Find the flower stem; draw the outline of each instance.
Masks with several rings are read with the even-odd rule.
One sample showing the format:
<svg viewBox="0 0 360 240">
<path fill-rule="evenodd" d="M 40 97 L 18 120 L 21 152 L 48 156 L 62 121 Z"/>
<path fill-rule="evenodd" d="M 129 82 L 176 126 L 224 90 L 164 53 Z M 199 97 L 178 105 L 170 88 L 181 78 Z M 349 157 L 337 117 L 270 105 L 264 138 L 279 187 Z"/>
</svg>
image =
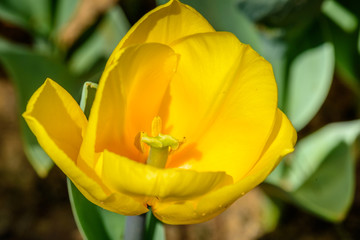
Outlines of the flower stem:
<svg viewBox="0 0 360 240">
<path fill-rule="evenodd" d="M 125 229 L 124 240 L 141 240 L 145 239 L 145 228 L 146 218 L 146 214 L 141 214 L 143 215 L 133 216 L 127 216 L 126 219 Z"/>
</svg>

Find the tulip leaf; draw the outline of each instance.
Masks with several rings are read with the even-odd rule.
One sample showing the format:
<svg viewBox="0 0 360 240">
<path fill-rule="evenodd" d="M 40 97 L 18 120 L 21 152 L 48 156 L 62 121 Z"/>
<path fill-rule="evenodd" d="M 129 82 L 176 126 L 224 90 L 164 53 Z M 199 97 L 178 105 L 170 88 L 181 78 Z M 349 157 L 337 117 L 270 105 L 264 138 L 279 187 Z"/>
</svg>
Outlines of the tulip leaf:
<svg viewBox="0 0 360 240">
<path fill-rule="evenodd" d="M 87 200 L 69 179 L 67 181 L 70 201 L 75 220 L 80 232 L 84 239 L 91 240 L 98 240 L 96 239 L 108 240 L 123 239 L 123 231 L 125 224 L 125 216 L 110 212 L 99 207 Z"/>
<path fill-rule="evenodd" d="M 355 156 L 352 155 L 351 148 L 360 135 L 360 120 L 353 121 L 328 124 L 328 125 L 300 140 L 297 144 L 294 153 L 286 158 L 280 166 L 268 177 L 267 182 L 281 188 L 285 192 L 281 193 L 285 200 L 289 200 L 330 221 L 339 221 L 343 219 L 350 206 L 351 202 L 353 198 L 355 178 L 354 168 Z"/>
<path fill-rule="evenodd" d="M 326 0 L 322 6 L 322 12 L 335 22 L 336 24 L 346 32 L 353 32 L 357 29 L 358 23 L 356 16 L 337 2 L 333 0 Z"/>
<path fill-rule="evenodd" d="M 360 120 L 353 120 L 355 121 L 333 123 L 329 124 L 299 141 L 296 146 L 296 149 L 290 161 L 290 164 L 287 170 L 288 174 L 287 180 L 288 190 L 295 191 L 316 171 L 329 154 L 340 142 L 344 142 L 350 146 L 354 143 L 356 139 L 360 134 Z"/>
<path fill-rule="evenodd" d="M 304 182 L 296 191 L 291 194 L 297 204 L 314 213 L 322 217 L 331 221 L 340 221 L 344 219 L 350 207 L 353 200 L 355 188 L 355 177 L 354 158 L 351 154 L 349 145 L 341 141 L 329 154 L 319 167 L 317 171 Z"/>
<path fill-rule="evenodd" d="M 358 70 L 358 64 L 360 61 L 360 55 L 358 49 L 358 41 L 359 31 L 346 32 L 335 23 L 329 20 L 328 22 L 329 26 L 329 31 L 331 35 L 332 42 L 334 45 L 336 60 L 335 58 L 337 73 L 341 76 L 341 80 L 346 81 L 348 85 L 350 85 L 352 90 L 358 94 L 360 94 L 360 75 Z"/>
<path fill-rule="evenodd" d="M 146 230 L 145 234 L 148 240 L 165 240 L 166 238 L 165 233 L 165 229 L 162 223 L 156 218 L 154 216 L 151 211 L 149 211 L 146 216 Z"/>
<path fill-rule="evenodd" d="M 29 99 L 36 90 L 45 80 L 48 77 L 52 78 L 59 82 L 64 88 L 74 95 L 76 93 L 77 85 L 73 75 L 71 75 L 66 67 L 60 62 L 48 56 L 36 53 L 18 45 L 12 44 L 0 38 L 0 62 L 3 66 L 9 77 L 13 81 L 18 92 L 18 100 L 20 113 L 24 112 Z M 21 119 L 21 125 L 25 152 L 30 162 L 39 176 L 45 177 L 53 165 L 52 161 L 40 147 L 35 137 L 32 133 L 23 119 Z"/>
<path fill-rule="evenodd" d="M 290 65 L 289 73 L 288 86 L 286 97 L 285 108 L 284 110 L 296 129 L 299 131 L 313 118 L 318 111 L 325 100 L 331 85 L 334 71 L 334 50 L 332 44 L 327 42 L 315 47 L 307 50 L 299 54 Z"/>
<path fill-rule="evenodd" d="M 287 47 L 287 43 L 281 37 L 277 36 L 269 36 L 265 34 L 261 34 L 263 47 L 262 55 L 266 60 L 270 62 L 273 68 L 274 74 L 276 80 L 278 91 L 278 107 L 282 110 L 284 106 L 286 82 L 287 60 L 286 55 Z"/>
<path fill-rule="evenodd" d="M 241 9 L 252 21 L 256 22 L 260 22 L 267 25 L 274 27 L 291 27 L 289 28 L 299 27 L 299 25 L 303 25 L 313 20 L 313 18 L 317 16 L 320 10 L 320 6 L 323 0 L 304 1 L 299 2 L 290 0 L 237 0 L 238 4 L 237 7 Z M 306 15 L 306 18 L 302 17 Z"/>
<path fill-rule="evenodd" d="M 245 0 L 241 0 L 239 1 L 238 2 L 238 6 L 251 20 L 256 21 L 260 20 L 268 16 L 282 8 L 291 0 L 255 0 L 249 1 Z"/>
<path fill-rule="evenodd" d="M 95 240 L 99 239 L 106 240 L 115 240 L 124 239 L 126 220 L 126 216 L 121 215 L 113 212 L 108 211 L 97 206 L 86 199 L 71 181 L 70 179 L 67 179 L 67 183 L 70 201 L 75 220 L 81 234 L 84 239 L 91 240 Z M 145 234 L 147 240 L 165 240 L 165 230 L 163 224 L 152 215 L 151 211 L 146 215 Z"/>
</svg>

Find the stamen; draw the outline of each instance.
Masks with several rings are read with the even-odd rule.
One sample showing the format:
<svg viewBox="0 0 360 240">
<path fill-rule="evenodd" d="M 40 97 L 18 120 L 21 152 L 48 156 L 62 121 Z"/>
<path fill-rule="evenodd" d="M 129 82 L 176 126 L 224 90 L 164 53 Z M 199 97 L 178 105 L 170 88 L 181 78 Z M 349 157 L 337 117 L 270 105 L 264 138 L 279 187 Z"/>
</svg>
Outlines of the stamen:
<svg viewBox="0 0 360 240">
<path fill-rule="evenodd" d="M 153 119 L 151 128 L 152 132 L 152 137 L 148 136 L 146 133 L 142 132 L 138 133 L 135 138 L 135 146 L 140 152 L 144 152 L 144 143 L 146 143 L 150 148 L 148 157 L 147 164 L 160 168 L 164 168 L 166 164 L 169 152 L 178 149 L 181 143 L 182 142 L 173 137 L 169 135 L 165 135 L 161 134 L 162 125 L 161 118 L 157 116 Z"/>
<path fill-rule="evenodd" d="M 158 116 L 157 116 L 153 119 L 152 124 L 152 129 L 151 127 L 152 132 L 152 136 L 154 137 L 158 136 L 161 132 L 162 128 L 162 121 L 160 117 Z"/>
</svg>

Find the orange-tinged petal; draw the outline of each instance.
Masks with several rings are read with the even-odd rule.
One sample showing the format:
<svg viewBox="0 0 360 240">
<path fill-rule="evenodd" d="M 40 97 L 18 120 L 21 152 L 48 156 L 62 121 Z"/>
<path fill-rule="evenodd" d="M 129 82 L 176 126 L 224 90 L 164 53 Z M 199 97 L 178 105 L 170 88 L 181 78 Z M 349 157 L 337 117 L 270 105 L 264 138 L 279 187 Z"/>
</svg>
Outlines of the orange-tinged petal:
<svg viewBox="0 0 360 240">
<path fill-rule="evenodd" d="M 181 56 L 177 72 L 170 84 L 170 96 L 167 101 L 169 105 L 164 104 L 160 116 L 165 123 L 165 133 L 178 138 L 186 137 L 186 143 L 169 159 L 167 167 L 179 167 L 202 171 L 223 171 L 234 177 L 234 181 L 238 180 L 248 172 L 258 159 L 270 133 L 274 122 L 277 103 L 277 95 L 276 84 L 271 65 L 247 45 L 242 44 L 232 33 L 216 32 L 193 35 L 179 40 L 170 46 Z"/>
<path fill-rule="evenodd" d="M 107 65 L 111 64 L 114 60 L 116 54 L 121 48 L 135 44 L 139 44 L 147 42 L 155 42 L 169 44 L 175 40 L 192 34 L 215 31 L 205 18 L 190 6 L 183 4 L 176 0 L 170 0 L 169 2 L 154 9 L 145 15 L 133 26 L 120 42 L 109 59 Z"/>
<path fill-rule="evenodd" d="M 178 169 L 162 169 L 136 162 L 126 158 L 107 151 L 105 150 L 103 160 L 103 172 L 102 177 L 107 184 L 117 191 L 127 195 L 143 198 L 152 197 L 162 201 L 181 200 L 196 198 L 208 192 L 232 183 L 232 178 L 223 172 L 198 172 L 190 170 Z"/>
<path fill-rule="evenodd" d="M 232 185 L 224 186 L 224 187 L 205 195 L 197 200 L 174 203 L 158 202 L 152 207 L 153 212 L 157 218 L 166 223 L 171 224 L 192 224 L 202 222 L 210 219 L 221 213 L 237 199 L 252 189 L 264 180 L 277 164 L 282 157 L 293 151 L 293 148 L 296 141 L 296 133 L 290 122 L 280 110 L 277 110 L 277 116 L 275 126 L 269 139 L 272 141 L 268 143 L 261 157 L 253 169 L 242 179 Z"/>
<path fill-rule="evenodd" d="M 99 84 L 93 106 L 91 110 L 88 127 L 82 148 L 81 153 L 82 158 L 87 160 L 90 166 L 94 167 L 96 163 L 95 152 L 101 153 L 105 149 L 140 162 L 146 160 L 146 156 L 142 155 L 136 148 L 134 144 L 136 136 L 140 131 L 151 132 L 151 122 L 157 115 L 163 98 L 177 66 L 178 61 L 178 57 L 170 47 L 156 43 L 148 43 L 144 44 L 125 48 L 119 53 L 116 61 L 110 66 L 105 69 Z"/>
</svg>

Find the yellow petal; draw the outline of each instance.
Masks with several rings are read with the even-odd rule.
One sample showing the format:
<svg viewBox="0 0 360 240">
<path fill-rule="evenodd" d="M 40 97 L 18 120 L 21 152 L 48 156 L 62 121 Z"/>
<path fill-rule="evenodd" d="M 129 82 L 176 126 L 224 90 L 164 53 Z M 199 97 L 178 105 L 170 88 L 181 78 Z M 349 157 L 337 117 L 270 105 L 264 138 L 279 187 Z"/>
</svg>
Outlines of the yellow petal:
<svg viewBox="0 0 360 240">
<path fill-rule="evenodd" d="M 105 199 L 108 195 L 103 188 L 76 166 L 76 162 L 82 139 L 82 129 L 87 125 L 87 120 L 76 101 L 60 86 L 54 81 L 47 79 L 45 83 L 35 92 L 29 101 L 26 111 L 23 115 L 30 128 L 37 138 L 39 143 L 45 151 L 64 173 L 77 184 L 88 190 L 90 194 L 99 199 Z"/>
<path fill-rule="evenodd" d="M 199 171 L 223 171 L 234 177 L 234 182 L 244 176 L 255 163 L 259 157 L 273 126 L 274 122 L 277 103 L 277 89 L 271 65 L 247 45 L 242 44 L 233 34 L 221 32 L 192 35 L 175 42 L 171 46 L 181 57 L 177 72 L 170 84 L 170 96 L 163 106 L 160 116 L 166 124 L 164 132 L 178 138 L 186 137 L 186 142 L 173 156 L 168 162 L 167 167 L 179 167 L 188 168 Z"/>
<path fill-rule="evenodd" d="M 29 101 L 26 111 L 23 115 L 30 128 L 37 138 L 39 143 L 45 151 L 57 165 L 74 183 L 87 199 L 98 205 L 110 210 L 126 212 L 134 214 L 140 214 L 147 211 L 146 207 L 132 198 L 114 193 L 112 195 L 108 188 L 102 184 L 101 180 L 88 168 L 85 172 L 77 166 L 76 162 L 82 139 L 82 130 L 87 124 L 87 120 L 76 101 L 60 86 L 54 81 L 47 79 L 43 85 L 35 92 Z"/>
<path fill-rule="evenodd" d="M 104 154 L 103 172 L 102 176 L 105 182 L 114 189 L 119 192 L 136 197 L 145 198 L 150 196 L 163 201 L 180 200 L 195 198 L 211 191 L 232 183 L 232 178 L 224 173 L 222 172 L 204 172 L 200 173 L 192 170 L 176 169 L 163 169 L 154 167 L 136 162 L 110 152 L 105 151 Z"/>
<path fill-rule="evenodd" d="M 288 154 L 294 151 L 294 146 L 297 140 L 297 134 L 295 129 L 285 114 L 281 110 L 277 109 L 277 115 L 275 124 L 272 132 L 267 142 L 263 151 L 262 155 L 259 160 L 256 164 L 247 175 L 253 175 L 270 165 L 270 171 L 272 171 L 278 164 L 283 157 Z M 269 174 L 265 173 L 264 178 Z"/>
<path fill-rule="evenodd" d="M 225 210 L 237 199 L 252 189 L 264 180 L 283 156 L 293 151 L 293 149 L 296 139 L 296 133 L 292 125 L 283 113 L 279 110 L 277 110 L 277 116 L 275 125 L 263 154 L 253 169 L 242 179 L 232 185 L 225 186 L 216 191 L 211 192 L 198 200 L 172 203 L 157 202 L 152 208 L 153 212 L 157 218 L 166 223 L 171 224 L 192 224 L 206 221 L 216 216 Z"/>
<path fill-rule="evenodd" d="M 88 200 L 97 205 L 107 210 L 124 215 L 139 215 L 145 213 L 149 211 L 146 205 L 143 203 L 134 199 L 134 198 L 128 196 L 120 193 L 114 192 L 107 196 L 106 198 L 100 199 L 93 197 L 89 192 L 79 185 L 75 183 L 74 182 L 75 185 L 79 190 Z"/>
<path fill-rule="evenodd" d="M 141 131 L 151 133 L 151 124 L 158 111 L 171 79 L 177 67 L 178 57 L 169 46 L 156 43 L 148 43 L 123 49 L 118 55 L 117 59 L 113 64 L 106 68 L 101 78 L 92 109 L 90 115 L 88 128 L 85 137 L 81 152 L 82 159 L 87 159 L 90 166 L 94 167 L 96 164 L 95 152 L 100 153 L 105 149 L 141 162 L 146 160 L 146 156 L 142 155 L 136 148 L 134 142 L 137 134 Z"/>
<path fill-rule="evenodd" d="M 138 44 L 148 42 L 155 42 L 168 44 L 179 38 L 197 33 L 208 32 L 212 32 L 214 31 L 213 27 L 209 24 L 205 18 L 190 6 L 183 4 L 176 0 L 170 0 L 169 2 L 156 8 L 149 12 L 140 19 L 129 31 L 120 42 L 109 59 L 108 61 L 108 65 L 112 63 L 116 54 L 121 48 L 135 44 Z"/>
<path fill-rule="evenodd" d="M 43 85 L 35 92 L 29 101 L 26 111 L 23 115 L 29 126 L 40 142 L 47 142 L 43 140 L 43 136 L 39 133 L 39 129 L 35 128 L 34 125 L 40 125 L 45 130 L 47 135 L 52 139 L 59 149 L 65 153 L 72 161 L 76 161 L 82 141 L 82 130 L 87 126 L 87 120 L 76 101 L 72 98 L 70 94 L 55 82 L 48 78 Z M 43 147 L 44 149 L 47 147 L 45 143 Z"/>
</svg>

